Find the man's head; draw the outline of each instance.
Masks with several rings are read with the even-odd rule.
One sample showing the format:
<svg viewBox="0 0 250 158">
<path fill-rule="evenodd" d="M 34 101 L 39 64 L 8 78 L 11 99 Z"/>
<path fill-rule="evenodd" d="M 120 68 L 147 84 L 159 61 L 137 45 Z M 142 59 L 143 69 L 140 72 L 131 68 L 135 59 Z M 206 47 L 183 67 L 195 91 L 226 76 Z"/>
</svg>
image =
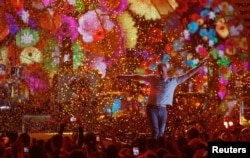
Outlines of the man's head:
<svg viewBox="0 0 250 158">
<path fill-rule="evenodd" d="M 163 79 L 168 76 L 167 73 L 170 67 L 168 63 L 161 63 L 157 65 L 157 69 L 161 79 Z"/>
</svg>

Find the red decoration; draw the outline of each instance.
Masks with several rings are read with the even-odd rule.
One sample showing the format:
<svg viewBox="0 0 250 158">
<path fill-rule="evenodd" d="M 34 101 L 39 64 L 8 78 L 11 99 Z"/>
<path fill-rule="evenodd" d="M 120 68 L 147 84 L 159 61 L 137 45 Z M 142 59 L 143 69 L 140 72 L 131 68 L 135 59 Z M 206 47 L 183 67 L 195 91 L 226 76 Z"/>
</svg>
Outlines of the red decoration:
<svg viewBox="0 0 250 158">
<path fill-rule="evenodd" d="M 183 18 L 182 17 L 181 22 L 183 25 L 187 25 L 188 23 L 188 19 L 187 18 Z"/>
<path fill-rule="evenodd" d="M 211 4 L 211 8 L 215 8 L 219 5 L 218 4 L 222 2 L 224 0 L 213 0 Z"/>
<path fill-rule="evenodd" d="M 196 20 L 200 19 L 200 15 L 196 13 L 194 13 L 190 16 L 190 20 L 193 21 L 198 21 Z"/>
<path fill-rule="evenodd" d="M 227 89 L 225 85 L 220 84 L 219 86 L 219 90 L 222 91 L 226 91 L 226 89 Z"/>
<path fill-rule="evenodd" d="M 21 11 L 19 10 L 23 9 L 24 5 L 24 0 L 11 0 L 11 4 L 16 10 L 17 11 Z"/>
<path fill-rule="evenodd" d="M 105 30 L 101 28 L 97 30 L 94 34 L 94 41 L 99 41 L 104 39 L 105 37 Z"/>
<path fill-rule="evenodd" d="M 178 7 L 176 8 L 176 12 L 180 14 L 182 14 L 188 10 L 188 5 L 186 1 L 180 0 L 175 1 L 178 3 Z"/>
<path fill-rule="evenodd" d="M 171 52 L 171 45 L 169 44 L 165 44 L 164 49 L 165 52 L 167 53 Z"/>
<path fill-rule="evenodd" d="M 208 5 L 208 0 L 199 0 L 200 4 L 202 7 L 206 7 L 207 3 Z"/>
<path fill-rule="evenodd" d="M 221 66 L 219 69 L 221 73 L 226 74 L 228 70 L 227 68 Z"/>
</svg>

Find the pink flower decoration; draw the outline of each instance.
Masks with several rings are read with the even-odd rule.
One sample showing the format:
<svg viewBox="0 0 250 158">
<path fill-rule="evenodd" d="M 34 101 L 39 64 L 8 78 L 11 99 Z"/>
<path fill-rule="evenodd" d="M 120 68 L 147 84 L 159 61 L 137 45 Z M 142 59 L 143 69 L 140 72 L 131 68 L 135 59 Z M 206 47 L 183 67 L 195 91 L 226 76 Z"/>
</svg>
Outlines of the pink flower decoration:
<svg viewBox="0 0 250 158">
<path fill-rule="evenodd" d="M 200 57 L 206 57 L 208 54 L 207 49 L 201 45 L 197 46 L 196 50 Z"/>
<path fill-rule="evenodd" d="M 243 68 L 245 72 L 248 71 L 249 65 L 249 63 L 245 61 L 242 63 L 243 67 Z"/>
<path fill-rule="evenodd" d="M 74 18 L 66 16 L 63 16 L 61 20 L 62 24 L 61 25 L 56 32 L 57 37 L 61 44 L 63 38 L 66 37 L 70 37 L 72 42 L 76 40 L 77 39 L 79 34 L 77 30 L 77 23 L 74 19 Z"/>
<path fill-rule="evenodd" d="M 93 67 L 97 69 L 101 72 L 102 76 L 101 75 L 102 78 L 106 76 L 106 70 L 107 66 L 105 62 L 103 61 L 103 57 L 96 57 L 95 61 L 93 65 Z"/>
<path fill-rule="evenodd" d="M 128 6 L 128 4 L 127 0 L 119 0 L 115 1 L 111 0 L 100 0 L 100 6 L 103 11 L 108 12 L 112 14 L 118 15 L 122 13 Z M 113 6 L 112 4 L 113 2 Z"/>
<path fill-rule="evenodd" d="M 79 25 L 78 30 L 81 35 L 84 42 L 89 43 L 93 42 L 95 40 L 94 37 L 96 34 L 96 33 L 102 29 L 103 29 L 104 32 L 108 32 L 114 28 L 115 24 L 112 22 L 107 14 L 98 9 L 96 10 L 89 11 L 80 17 L 78 21 Z"/>
<path fill-rule="evenodd" d="M 55 1 L 56 0 L 42 0 L 43 3 L 45 7 L 52 5 Z"/>
<path fill-rule="evenodd" d="M 229 67 L 230 71 L 231 69 L 233 73 L 237 73 L 238 71 L 237 65 L 235 64 L 231 64 Z"/>
<path fill-rule="evenodd" d="M 219 51 L 223 51 L 224 53 L 225 49 L 225 45 L 223 44 L 218 44 L 216 47 L 217 50 Z"/>
<path fill-rule="evenodd" d="M 222 76 L 220 76 L 219 80 L 220 84 L 224 85 L 228 85 L 228 80 L 227 80 Z"/>
<path fill-rule="evenodd" d="M 34 76 L 31 76 L 25 80 L 29 85 L 30 91 L 32 93 L 40 91 L 44 91 L 48 89 L 49 87 L 49 83 L 47 82 L 46 81 Z"/>
<path fill-rule="evenodd" d="M 224 99 L 226 94 L 226 93 L 227 92 L 222 90 L 218 92 L 218 94 L 220 98 L 220 99 Z"/>
</svg>

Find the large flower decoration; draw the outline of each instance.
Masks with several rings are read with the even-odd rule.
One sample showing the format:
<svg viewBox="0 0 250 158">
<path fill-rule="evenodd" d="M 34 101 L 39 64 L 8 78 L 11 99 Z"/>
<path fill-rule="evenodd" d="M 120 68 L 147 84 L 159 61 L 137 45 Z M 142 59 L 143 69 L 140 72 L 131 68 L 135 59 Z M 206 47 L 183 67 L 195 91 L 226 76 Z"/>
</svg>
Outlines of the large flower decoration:
<svg viewBox="0 0 250 158">
<path fill-rule="evenodd" d="M 16 32 L 17 34 L 20 30 L 19 26 L 16 24 L 16 21 L 13 15 L 9 14 L 6 14 L 6 20 L 9 25 L 9 31 L 10 35 L 16 35 Z"/>
<path fill-rule="evenodd" d="M 35 46 L 39 40 L 39 33 L 35 30 L 28 28 L 24 28 L 26 29 L 23 29 L 19 32 L 17 33 L 16 38 L 16 45 L 20 47 L 21 48 L 29 47 L 31 46 Z"/>
<path fill-rule="evenodd" d="M 124 44 L 125 46 L 124 39 L 124 34 L 123 30 L 120 25 L 116 22 L 111 20 L 108 14 L 98 9 L 97 10 L 93 10 L 89 11 L 83 15 L 79 18 L 79 25 L 78 30 L 81 35 L 83 40 L 82 45 L 85 51 L 87 51 L 100 56 L 104 56 L 103 55 L 111 57 L 116 56 L 115 52 L 118 50 L 124 51 Z"/>
<path fill-rule="evenodd" d="M 79 34 L 77 30 L 78 25 L 77 24 L 77 23 L 74 18 L 67 16 L 63 16 L 61 19 L 61 25 L 58 29 L 56 33 L 57 37 L 61 44 L 63 38 L 65 37 L 69 37 L 70 38 L 72 42 L 76 40 L 77 39 Z"/>
<path fill-rule="evenodd" d="M 132 17 L 128 12 L 123 12 L 120 16 L 119 14 L 118 20 L 122 27 L 124 31 L 126 38 L 126 47 L 129 48 L 134 48 L 136 46 L 137 42 L 138 34 L 137 36 L 138 30 L 137 26 L 136 28 L 135 26 L 135 22 Z"/>
<path fill-rule="evenodd" d="M 114 27 L 115 26 L 114 22 L 112 22 L 108 15 L 103 12 L 99 9 L 95 9 L 97 10 L 93 10 L 89 11 L 80 17 L 78 21 L 79 23 L 78 31 L 82 36 L 83 41 L 87 43 L 90 43 L 94 41 L 98 41 L 104 39 L 105 35 L 105 33 L 111 31 Z"/>
<path fill-rule="evenodd" d="M 20 59 L 21 63 L 26 64 L 40 63 L 42 60 L 41 52 L 36 48 L 34 47 L 28 47 L 26 48 L 22 51 L 20 55 Z"/>
<path fill-rule="evenodd" d="M 124 34 L 122 28 L 118 25 L 117 24 L 114 28 L 104 35 L 106 36 L 101 41 L 100 39 L 97 41 L 89 43 L 83 42 L 82 45 L 85 51 L 92 52 L 90 53 L 100 56 L 104 56 L 111 57 L 115 60 L 118 60 L 119 55 L 124 52 L 125 39 Z M 101 36 L 103 35 L 98 35 Z"/>
<path fill-rule="evenodd" d="M 130 4 L 129 9 L 131 10 L 136 14 L 143 17 L 147 20 L 156 20 L 161 18 L 161 17 L 158 11 L 155 7 L 151 0 L 128 0 L 129 4 Z"/>
</svg>

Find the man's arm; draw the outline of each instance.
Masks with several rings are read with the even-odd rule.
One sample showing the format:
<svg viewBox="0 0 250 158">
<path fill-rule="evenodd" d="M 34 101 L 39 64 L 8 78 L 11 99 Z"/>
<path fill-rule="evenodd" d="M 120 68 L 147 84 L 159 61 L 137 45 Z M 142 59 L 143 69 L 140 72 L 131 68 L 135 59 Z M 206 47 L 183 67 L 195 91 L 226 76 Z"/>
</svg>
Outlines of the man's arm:
<svg viewBox="0 0 250 158">
<path fill-rule="evenodd" d="M 191 69 L 184 74 L 178 77 L 178 82 L 181 83 L 185 82 L 186 80 L 190 78 L 198 72 L 200 68 L 206 64 L 209 60 L 209 56 L 205 58 L 203 58 L 205 59 L 201 61 L 195 68 Z"/>
<path fill-rule="evenodd" d="M 117 78 L 120 79 L 126 79 L 141 80 L 145 80 L 146 78 L 146 76 L 145 75 L 131 74 L 121 74 L 123 75 L 118 75 Z"/>
<path fill-rule="evenodd" d="M 60 123 L 60 125 L 59 129 L 58 134 L 63 135 L 64 129 L 67 123 L 68 123 L 69 117 L 67 116 L 65 116 Z"/>
</svg>

